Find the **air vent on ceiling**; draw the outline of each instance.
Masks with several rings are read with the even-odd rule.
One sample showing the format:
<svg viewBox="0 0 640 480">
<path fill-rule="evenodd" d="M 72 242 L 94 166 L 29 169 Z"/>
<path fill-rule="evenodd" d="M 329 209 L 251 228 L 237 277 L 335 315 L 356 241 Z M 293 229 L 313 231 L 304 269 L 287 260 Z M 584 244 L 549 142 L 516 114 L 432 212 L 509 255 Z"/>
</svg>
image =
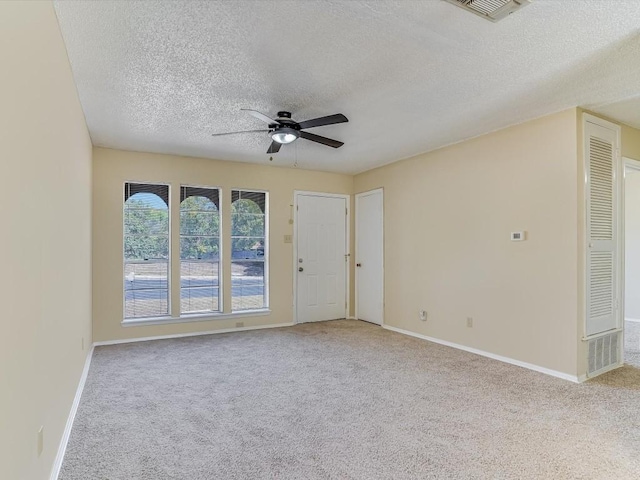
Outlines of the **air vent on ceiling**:
<svg viewBox="0 0 640 480">
<path fill-rule="evenodd" d="M 501 20 L 514 12 L 530 4 L 530 0 L 444 0 L 494 22 Z"/>
</svg>

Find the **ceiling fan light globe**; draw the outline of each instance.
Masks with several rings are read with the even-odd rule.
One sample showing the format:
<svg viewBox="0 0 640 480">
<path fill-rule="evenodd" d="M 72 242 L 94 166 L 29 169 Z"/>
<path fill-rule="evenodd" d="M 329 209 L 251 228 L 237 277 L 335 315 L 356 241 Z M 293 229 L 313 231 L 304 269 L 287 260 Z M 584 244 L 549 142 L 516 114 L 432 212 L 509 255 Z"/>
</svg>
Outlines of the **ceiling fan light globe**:
<svg viewBox="0 0 640 480">
<path fill-rule="evenodd" d="M 294 141 L 298 138 L 299 134 L 295 130 L 291 129 L 280 129 L 274 132 L 273 132 L 271 136 L 274 141 L 281 144 L 288 144 Z"/>
</svg>

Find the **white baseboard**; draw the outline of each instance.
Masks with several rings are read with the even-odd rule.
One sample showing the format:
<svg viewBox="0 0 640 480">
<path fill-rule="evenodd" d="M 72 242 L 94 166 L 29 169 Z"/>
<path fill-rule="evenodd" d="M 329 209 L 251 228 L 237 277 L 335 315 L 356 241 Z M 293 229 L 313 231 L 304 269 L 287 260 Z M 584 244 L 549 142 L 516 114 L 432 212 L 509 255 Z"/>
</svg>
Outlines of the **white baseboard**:
<svg viewBox="0 0 640 480">
<path fill-rule="evenodd" d="M 349 316 L 345 319 L 350 320 L 359 320 L 354 316 Z"/>
<path fill-rule="evenodd" d="M 196 336 L 219 334 L 254 330 L 274 328 L 287 327 L 293 326 L 295 324 L 291 322 L 289 323 L 284 323 L 242 327 L 222 329 L 207 331 L 156 336 L 134 338 L 104 341 L 94 342 L 93 346 L 102 346 L 149 341 L 180 338 Z"/>
<path fill-rule="evenodd" d="M 635 318 L 631 318 L 627 317 L 626 316 L 625 321 L 631 322 L 640 323 L 640 319 Z"/>
<path fill-rule="evenodd" d="M 50 477 L 50 480 L 57 480 L 61 468 L 74 421 L 82 395 L 92 359 L 94 348 L 92 346 L 86 357 L 85 363 L 71 408 L 53 465 Z"/>
<path fill-rule="evenodd" d="M 399 333 L 461 350 L 510 364 L 552 376 L 577 383 L 585 380 L 576 376 L 553 370 L 547 368 L 495 354 L 466 346 L 405 330 L 383 324 L 383 328 Z"/>
</svg>

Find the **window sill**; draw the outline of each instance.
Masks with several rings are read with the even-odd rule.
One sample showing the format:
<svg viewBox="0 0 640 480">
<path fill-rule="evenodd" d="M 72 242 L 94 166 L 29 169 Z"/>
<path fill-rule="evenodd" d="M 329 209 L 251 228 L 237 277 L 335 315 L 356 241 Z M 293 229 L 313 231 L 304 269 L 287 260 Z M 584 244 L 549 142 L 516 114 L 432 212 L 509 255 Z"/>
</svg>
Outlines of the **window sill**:
<svg viewBox="0 0 640 480">
<path fill-rule="evenodd" d="M 260 316 L 266 316 L 271 314 L 271 309 L 259 309 L 255 310 L 245 310 L 237 312 L 227 313 L 188 314 L 177 317 L 151 317 L 147 318 L 123 320 L 120 324 L 124 327 L 129 327 L 153 325 L 189 323 L 222 320 L 236 318 Z"/>
</svg>

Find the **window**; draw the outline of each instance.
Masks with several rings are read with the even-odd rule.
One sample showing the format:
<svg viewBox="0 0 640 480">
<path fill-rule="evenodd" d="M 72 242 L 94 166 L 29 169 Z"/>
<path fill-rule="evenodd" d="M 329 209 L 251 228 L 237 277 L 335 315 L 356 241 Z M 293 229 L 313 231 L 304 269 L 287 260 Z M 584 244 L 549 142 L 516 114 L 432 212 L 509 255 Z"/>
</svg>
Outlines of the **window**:
<svg viewBox="0 0 640 480">
<path fill-rule="evenodd" d="M 126 183 L 124 195 L 124 318 L 136 318 L 169 315 L 168 277 L 169 261 L 169 186 L 165 185 Z"/>
<path fill-rule="evenodd" d="M 220 286 L 219 281 L 220 259 L 220 230 L 219 189 L 182 186 L 181 191 L 180 218 L 180 250 L 181 254 L 180 281 L 181 313 L 200 313 L 220 311 Z"/>
<path fill-rule="evenodd" d="M 231 269 L 232 291 L 232 311 L 260 309 L 268 307 L 268 299 L 265 278 L 268 249 L 266 232 L 267 218 L 267 194 L 263 192 L 257 192 L 233 190 L 231 195 L 232 207 L 231 213 L 232 247 Z"/>
</svg>

